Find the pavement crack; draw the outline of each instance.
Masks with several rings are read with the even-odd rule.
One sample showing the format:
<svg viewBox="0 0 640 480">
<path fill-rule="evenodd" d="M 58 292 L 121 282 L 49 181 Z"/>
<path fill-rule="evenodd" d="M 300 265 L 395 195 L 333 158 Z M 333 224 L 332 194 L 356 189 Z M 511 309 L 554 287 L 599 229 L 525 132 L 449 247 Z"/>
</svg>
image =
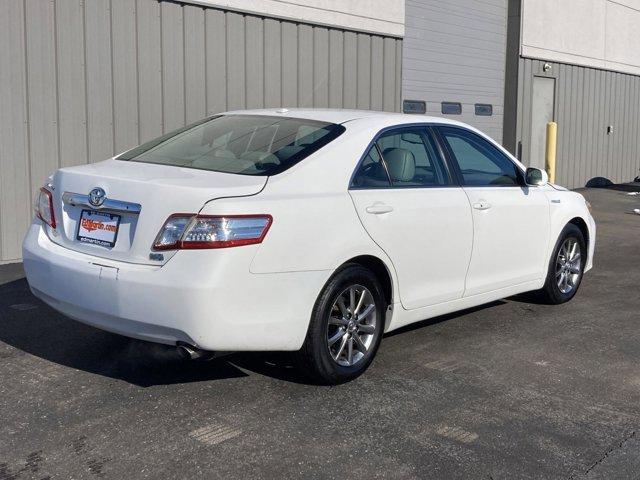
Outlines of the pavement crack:
<svg viewBox="0 0 640 480">
<path fill-rule="evenodd" d="M 583 473 L 583 476 L 587 476 L 590 472 L 599 465 L 612 453 L 617 450 L 621 449 L 629 440 L 633 439 L 636 435 L 636 431 L 633 431 L 625 437 L 619 442 L 611 447 L 597 460 Z"/>
</svg>

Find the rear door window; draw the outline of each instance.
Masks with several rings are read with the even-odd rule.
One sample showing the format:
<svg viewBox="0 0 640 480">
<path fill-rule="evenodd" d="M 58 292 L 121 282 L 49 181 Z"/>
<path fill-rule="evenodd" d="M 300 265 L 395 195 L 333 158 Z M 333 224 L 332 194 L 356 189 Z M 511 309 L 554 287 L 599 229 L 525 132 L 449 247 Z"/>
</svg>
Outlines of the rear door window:
<svg viewBox="0 0 640 480">
<path fill-rule="evenodd" d="M 390 187 L 391 183 L 385 167 L 380 156 L 376 145 L 373 145 L 364 157 L 355 175 L 352 183 L 352 187 L 359 188 L 381 188 Z"/>
<path fill-rule="evenodd" d="M 450 178 L 432 137 L 425 127 L 409 127 L 407 128 L 396 128 L 380 135 L 374 144 L 363 158 L 352 182 L 352 188 L 388 188 L 445 186 L 450 184 Z"/>
<path fill-rule="evenodd" d="M 417 128 L 413 127 L 395 129 L 380 136 L 377 142 L 394 187 L 444 186 L 450 183 L 441 158 L 431 137 L 427 132 L 426 128 Z"/>
</svg>

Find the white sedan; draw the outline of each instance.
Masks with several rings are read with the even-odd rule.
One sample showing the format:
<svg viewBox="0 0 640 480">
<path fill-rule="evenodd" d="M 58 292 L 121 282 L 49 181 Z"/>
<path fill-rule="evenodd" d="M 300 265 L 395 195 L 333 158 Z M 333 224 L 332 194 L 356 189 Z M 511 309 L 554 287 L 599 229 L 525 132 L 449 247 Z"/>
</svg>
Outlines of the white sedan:
<svg viewBox="0 0 640 480">
<path fill-rule="evenodd" d="M 103 162 L 58 170 L 41 190 L 36 207 L 37 215 L 23 242 L 24 267 L 33 294 L 72 319 L 127 336 L 176 346 L 195 358 L 205 352 L 292 350 L 306 372 L 320 382 L 339 383 L 355 378 L 371 364 L 384 333 L 418 321 L 537 289 L 550 304 L 569 301 L 577 292 L 584 272 L 592 267 L 596 226 L 583 196 L 547 182 L 546 172 L 523 166 L 497 143 L 468 125 L 439 118 L 363 111 L 282 109 L 231 112 L 217 115 L 166 135 Z"/>
</svg>

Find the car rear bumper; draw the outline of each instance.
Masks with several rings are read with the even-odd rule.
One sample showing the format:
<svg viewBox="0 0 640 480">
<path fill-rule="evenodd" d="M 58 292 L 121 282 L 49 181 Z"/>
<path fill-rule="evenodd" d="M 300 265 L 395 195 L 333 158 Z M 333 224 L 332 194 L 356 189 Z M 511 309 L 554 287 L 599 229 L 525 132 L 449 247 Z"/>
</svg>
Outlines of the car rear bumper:
<svg viewBox="0 0 640 480">
<path fill-rule="evenodd" d="M 247 246 L 228 249 L 180 251 L 163 266 L 142 265 L 111 261 L 67 249 L 52 242 L 39 224 L 33 223 L 23 243 L 24 266 L 29 284 L 34 294 L 55 309 L 74 319 L 98 328 L 135 338 L 168 344 L 185 342 L 203 349 L 216 351 L 263 350 L 298 350 L 304 341 L 312 309 L 318 294 L 332 272 L 326 271 L 256 274 L 249 273 L 249 266 L 258 246 Z"/>
</svg>

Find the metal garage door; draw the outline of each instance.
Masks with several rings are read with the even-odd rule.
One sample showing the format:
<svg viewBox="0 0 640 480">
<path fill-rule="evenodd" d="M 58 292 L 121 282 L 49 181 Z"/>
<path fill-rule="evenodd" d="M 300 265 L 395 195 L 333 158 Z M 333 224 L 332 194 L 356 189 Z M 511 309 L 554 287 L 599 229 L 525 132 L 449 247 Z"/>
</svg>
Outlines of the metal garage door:
<svg viewBox="0 0 640 480">
<path fill-rule="evenodd" d="M 444 115 L 469 123 L 483 130 L 498 141 L 502 140 L 506 40 L 507 28 L 507 0 L 458 0 L 444 2 L 440 0 L 406 0 L 406 30 L 403 48 L 403 100 L 425 101 L 428 114 L 442 115 L 442 102 L 450 102 L 449 107 L 454 111 L 459 103 L 461 107 L 461 114 Z"/>
</svg>

